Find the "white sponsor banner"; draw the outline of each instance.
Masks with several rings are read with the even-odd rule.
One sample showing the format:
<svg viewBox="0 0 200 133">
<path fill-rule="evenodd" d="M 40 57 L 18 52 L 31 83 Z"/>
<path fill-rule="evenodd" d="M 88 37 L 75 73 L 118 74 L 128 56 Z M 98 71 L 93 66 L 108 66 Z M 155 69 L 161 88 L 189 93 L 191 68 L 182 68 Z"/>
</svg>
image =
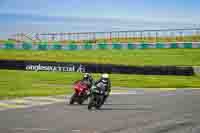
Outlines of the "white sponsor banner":
<svg viewBox="0 0 200 133">
<path fill-rule="evenodd" d="M 75 65 L 61 66 L 45 65 L 37 64 L 38 65 L 34 65 L 30 64 L 32 65 L 26 65 L 26 70 L 35 71 L 53 71 L 68 72 L 79 72 L 83 73 L 87 70 L 86 69 L 83 65 L 79 65 L 77 66 Z"/>
<path fill-rule="evenodd" d="M 197 75 L 200 75 L 200 66 L 193 66 L 194 73 Z"/>
</svg>

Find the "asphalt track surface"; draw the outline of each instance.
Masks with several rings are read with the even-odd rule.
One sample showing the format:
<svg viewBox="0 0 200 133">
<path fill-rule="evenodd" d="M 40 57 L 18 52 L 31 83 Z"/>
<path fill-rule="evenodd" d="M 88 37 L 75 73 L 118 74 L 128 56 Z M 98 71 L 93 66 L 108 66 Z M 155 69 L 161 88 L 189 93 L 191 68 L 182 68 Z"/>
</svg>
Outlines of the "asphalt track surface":
<svg viewBox="0 0 200 133">
<path fill-rule="evenodd" d="M 200 91 L 196 90 L 186 90 L 182 91 L 161 91 L 163 92 L 154 91 L 141 93 L 121 95 L 113 95 L 108 99 L 107 104 L 103 106 L 101 110 L 95 111 L 87 111 L 87 105 L 77 106 L 78 105 L 70 106 L 63 102 L 49 105 L 40 106 L 21 109 L 16 109 L 0 111 L 0 133 L 200 133 Z"/>
</svg>

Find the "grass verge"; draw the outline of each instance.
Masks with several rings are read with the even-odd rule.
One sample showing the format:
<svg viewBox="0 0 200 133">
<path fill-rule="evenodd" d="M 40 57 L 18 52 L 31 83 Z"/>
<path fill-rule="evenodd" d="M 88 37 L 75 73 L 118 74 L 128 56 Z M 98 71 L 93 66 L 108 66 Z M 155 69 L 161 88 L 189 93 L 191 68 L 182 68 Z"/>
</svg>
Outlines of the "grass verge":
<svg viewBox="0 0 200 133">
<path fill-rule="evenodd" d="M 50 72 L 34 72 L 26 71 L 4 70 L 0 70 L 0 99 L 12 98 L 16 97 L 35 96 L 46 96 L 53 95 L 70 94 L 73 90 L 68 86 L 70 85 L 75 81 L 81 78 L 82 75 L 79 73 L 72 73 Z M 200 88 L 200 81 L 199 83 L 200 77 L 198 76 L 154 76 L 148 75 L 150 76 L 142 75 L 127 75 L 111 74 L 110 77 L 111 75 L 112 86 L 128 87 L 133 88 L 146 88 L 151 90 L 151 88 Z M 97 74 L 93 74 L 94 78 L 97 79 L 101 75 Z"/>
<path fill-rule="evenodd" d="M 139 66 L 152 65 L 162 65 L 189 66 L 196 66 L 200 65 L 200 49 L 145 49 L 141 50 L 91 50 L 73 51 L 64 51 L 60 50 L 56 51 L 49 51 L 17 50 L 0 50 L 0 59 L 7 59 L 14 60 L 12 59 L 21 60 L 27 60 L 48 61 L 73 62 L 82 62 L 93 63 L 114 64 L 135 65 Z"/>
</svg>

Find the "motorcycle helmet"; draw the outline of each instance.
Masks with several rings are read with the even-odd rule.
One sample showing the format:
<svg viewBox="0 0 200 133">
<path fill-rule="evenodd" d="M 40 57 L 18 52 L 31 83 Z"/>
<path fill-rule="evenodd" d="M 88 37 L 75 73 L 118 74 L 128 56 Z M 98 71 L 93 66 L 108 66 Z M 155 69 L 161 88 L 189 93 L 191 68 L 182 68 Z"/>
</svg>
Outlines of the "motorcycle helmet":
<svg viewBox="0 0 200 133">
<path fill-rule="evenodd" d="M 83 77 L 85 79 L 89 78 L 91 75 L 89 73 L 85 73 Z"/>
<path fill-rule="evenodd" d="M 102 80 L 102 82 L 107 83 L 109 78 L 109 75 L 107 74 L 102 74 L 101 78 Z"/>
<path fill-rule="evenodd" d="M 104 79 L 108 79 L 109 77 L 109 75 L 107 74 L 102 74 L 102 78 Z"/>
</svg>

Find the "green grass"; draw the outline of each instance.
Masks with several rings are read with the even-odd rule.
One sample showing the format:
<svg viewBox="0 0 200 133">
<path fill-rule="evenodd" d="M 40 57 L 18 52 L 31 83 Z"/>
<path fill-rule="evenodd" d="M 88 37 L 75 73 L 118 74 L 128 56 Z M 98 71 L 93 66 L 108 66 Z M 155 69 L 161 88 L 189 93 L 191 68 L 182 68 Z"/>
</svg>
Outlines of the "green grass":
<svg viewBox="0 0 200 133">
<path fill-rule="evenodd" d="M 53 95 L 68 94 L 72 93 L 73 89 L 68 86 L 70 85 L 75 81 L 81 78 L 82 75 L 79 73 L 72 73 L 50 72 L 35 72 L 25 71 L 5 70 L 0 70 L 0 99 L 13 98 L 13 97 L 36 96 L 42 96 Z M 143 88 L 143 87 L 148 89 L 155 88 L 188 88 L 186 87 L 200 88 L 200 77 L 198 76 L 153 76 L 137 75 L 111 74 L 110 77 L 111 75 L 112 86 L 129 87 L 135 88 L 140 87 L 138 88 Z M 101 75 L 97 74 L 93 74 L 94 78 L 97 79 Z"/>
<path fill-rule="evenodd" d="M 0 73 L 0 98 L 20 97 L 29 96 L 42 96 L 53 95 L 66 94 L 71 92 L 72 90 L 68 88 L 67 89 L 67 84 L 71 84 L 74 79 L 75 81 L 76 76 L 70 76 L 70 74 L 53 73 L 43 72 L 35 72 L 17 71 L 13 71 L 1 70 Z"/>
<path fill-rule="evenodd" d="M 102 63 L 116 64 L 137 65 L 166 65 L 189 66 L 196 66 L 200 65 L 200 49 L 146 49 L 144 50 L 111 50 L 73 51 L 47 51 L 5 50 L 0 50 L 0 59 L 35 60 L 52 61 L 73 62 L 79 62 Z M 71 85 L 75 80 L 82 78 L 80 73 L 72 73 L 50 72 L 38 72 L 22 71 L 0 70 L 0 99 L 4 98 L 8 98 L 30 96 L 42 96 L 53 95 L 68 94 L 74 91 L 67 85 Z M 138 88 L 177 88 L 200 88 L 200 76 L 159 76 L 135 75 L 111 74 L 112 85 L 115 86 L 127 87 Z M 96 80 L 100 75 L 94 74 Z"/>
<path fill-rule="evenodd" d="M 98 63 L 117 64 L 134 65 L 138 65 L 142 66 L 147 65 L 166 65 L 187 66 L 196 66 L 200 65 L 200 49 L 144 49 L 142 50 L 97 50 L 67 51 L 44 51 L 12 50 L 0 50 L 0 59 L 5 59 L 28 60 L 49 61 L 73 62 L 81 62 Z"/>
</svg>

